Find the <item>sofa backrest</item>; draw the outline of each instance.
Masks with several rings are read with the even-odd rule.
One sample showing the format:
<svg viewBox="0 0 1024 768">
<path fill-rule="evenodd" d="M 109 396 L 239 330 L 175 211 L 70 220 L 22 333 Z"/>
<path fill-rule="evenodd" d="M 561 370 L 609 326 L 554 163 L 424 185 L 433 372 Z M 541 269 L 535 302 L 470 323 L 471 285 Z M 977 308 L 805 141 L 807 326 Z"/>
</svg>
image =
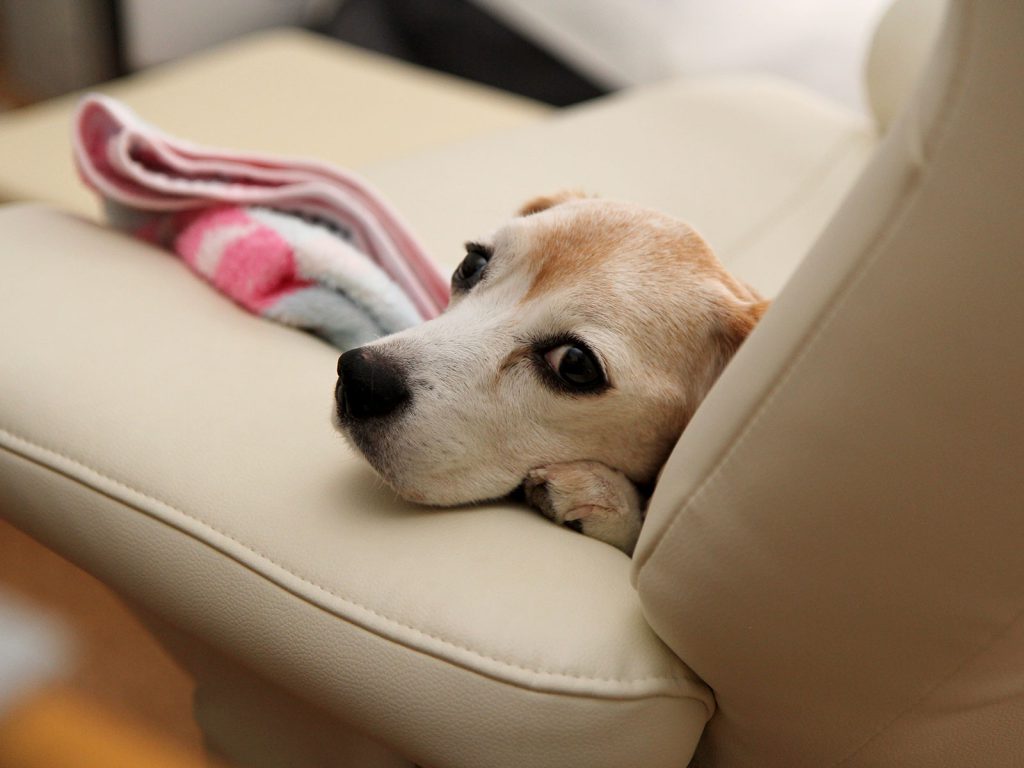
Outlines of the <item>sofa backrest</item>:
<svg viewBox="0 0 1024 768">
<path fill-rule="evenodd" d="M 876 26 L 869 51 L 864 64 L 865 85 L 867 100 L 880 131 L 887 131 L 908 101 L 935 46 L 948 3 L 944 0 L 894 0 Z"/>
<path fill-rule="evenodd" d="M 634 578 L 647 618 L 665 642 L 713 688 L 718 704 L 699 751 L 701 767 L 1021 765 L 1024 755 L 1024 330 L 1024 3 L 1001 0 L 955 0 L 924 77 L 845 203 L 695 416 L 663 472 L 634 561 Z"/>
</svg>

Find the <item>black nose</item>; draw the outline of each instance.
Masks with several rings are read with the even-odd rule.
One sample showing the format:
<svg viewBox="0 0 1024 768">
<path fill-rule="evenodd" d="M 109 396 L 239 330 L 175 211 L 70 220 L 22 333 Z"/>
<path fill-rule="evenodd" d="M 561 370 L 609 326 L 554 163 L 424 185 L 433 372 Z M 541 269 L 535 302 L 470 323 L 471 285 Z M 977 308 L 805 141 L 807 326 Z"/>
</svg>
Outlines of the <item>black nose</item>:
<svg viewBox="0 0 1024 768">
<path fill-rule="evenodd" d="M 336 397 L 341 414 L 352 419 L 363 419 L 390 415 L 411 396 L 405 382 L 405 374 L 396 362 L 389 357 L 357 347 L 342 354 L 338 362 L 339 381 L 336 390 Z"/>
</svg>

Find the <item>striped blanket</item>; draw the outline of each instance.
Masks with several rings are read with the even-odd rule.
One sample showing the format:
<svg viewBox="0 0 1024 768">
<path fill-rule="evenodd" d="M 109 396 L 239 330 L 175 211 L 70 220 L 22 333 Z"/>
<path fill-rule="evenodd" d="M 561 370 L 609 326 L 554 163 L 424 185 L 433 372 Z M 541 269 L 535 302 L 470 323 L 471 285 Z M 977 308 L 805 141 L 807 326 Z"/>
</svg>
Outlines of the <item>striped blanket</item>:
<svg viewBox="0 0 1024 768">
<path fill-rule="evenodd" d="M 81 102 L 75 115 L 72 140 L 76 165 L 82 180 L 100 196 L 111 224 L 174 251 L 202 278 L 250 312 L 314 333 L 345 350 L 437 316 L 448 303 L 448 283 L 406 226 L 380 195 L 351 173 L 323 163 L 204 148 L 168 136 L 144 123 L 123 105 L 107 97 L 91 94 Z"/>
</svg>

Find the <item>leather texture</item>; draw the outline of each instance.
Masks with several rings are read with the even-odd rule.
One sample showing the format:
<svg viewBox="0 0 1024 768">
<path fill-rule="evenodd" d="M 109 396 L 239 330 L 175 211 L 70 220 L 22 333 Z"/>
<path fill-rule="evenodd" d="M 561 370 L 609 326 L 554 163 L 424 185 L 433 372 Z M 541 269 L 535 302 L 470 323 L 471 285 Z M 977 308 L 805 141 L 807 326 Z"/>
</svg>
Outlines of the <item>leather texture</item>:
<svg viewBox="0 0 1024 768">
<path fill-rule="evenodd" d="M 93 89 L 122 100 L 145 120 L 178 137 L 205 145 L 313 158 L 351 168 L 533 123 L 551 111 L 543 104 L 413 66 L 296 29 L 281 29 L 258 33 L 174 63 L 153 68 Z M 100 210 L 93 195 L 78 181 L 68 148 L 71 119 L 80 93 L 0 115 L 0 202 L 31 200 L 50 202 L 61 208 L 95 217 Z"/>
<path fill-rule="evenodd" d="M 357 766 L 361 768 L 414 768 L 412 763 L 335 716 L 330 710 L 267 680 L 266 676 L 213 649 L 207 642 L 160 619 L 147 609 L 134 605 L 134 610 L 166 650 L 197 681 L 194 696 L 194 717 L 203 735 L 207 751 L 227 764 L 249 768 L 276 768 L 296 766 Z"/>
<path fill-rule="evenodd" d="M 628 578 L 629 560 L 617 550 L 553 525 L 525 508 L 503 503 L 471 509 L 431 510 L 402 504 L 345 445 L 329 423 L 337 351 L 316 340 L 253 318 L 216 295 L 169 255 L 65 214 L 14 206 L 0 213 L 0 319 L 6 329 L 0 366 L 0 483 L 3 515 L 153 612 L 332 712 L 343 722 L 421 764 L 435 766 L 620 766 L 638 758 L 647 766 L 677 766 L 692 751 L 712 707 L 710 693 L 648 628 Z"/>
<path fill-rule="evenodd" d="M 3 474 L 4 513 L 135 600 L 410 758 L 428 765 L 679 765 L 687 759 L 713 706 L 708 693 L 648 629 L 628 579 L 628 561 L 613 549 L 552 526 L 524 509 L 503 505 L 467 510 L 423 511 L 399 504 L 332 431 L 328 419 L 336 353 L 313 340 L 249 318 L 206 289 L 168 255 L 48 211 L 7 208 L 0 224 L 5 253 L 1 312 L 8 327 L 44 306 L 53 307 L 31 333 L 4 338 L 3 415 L 9 451 Z M 722 221 L 755 228 L 767 213 L 797 199 L 793 241 L 812 237 L 867 153 L 870 137 L 861 122 L 771 80 L 692 88 L 679 84 L 570 114 L 549 129 L 484 141 L 369 173 L 429 237 L 461 242 L 469 222 L 502 219 L 527 196 L 592 168 L 586 157 L 567 162 L 586 136 L 596 157 L 613 148 L 634 154 L 624 165 L 601 163 L 609 178 L 602 186 L 628 196 L 682 144 L 674 122 L 706 105 L 715 110 L 689 131 L 689 158 L 704 156 L 703 179 L 745 190 L 756 152 L 731 152 L 715 134 L 760 120 L 761 206 Z M 678 208 L 708 196 L 672 181 L 646 196 L 649 203 Z M 480 152 L 494 157 L 507 181 L 478 189 Z M 528 165 L 538 168 L 537 179 L 519 178 L 515 189 L 505 171 Z M 441 163 L 428 196 L 415 192 L 432 163 Z M 30 480 L 23 457 L 52 469 Z M 787 122 L 807 135 L 794 142 L 785 135 Z M 637 141 L 638 125 L 662 143 Z M 788 154 L 790 166 L 772 158 L 777 150 Z M 450 201 L 466 201 L 460 215 Z M 698 215 L 715 211 L 707 201 Z"/>
<path fill-rule="evenodd" d="M 955 2 L 924 81 L 840 211 L 705 401 L 664 469 L 634 561 L 634 578 L 648 619 L 664 640 L 714 689 L 718 706 L 699 751 L 702 766 L 1018 766 L 1024 753 L 1024 472 L 1023 346 L 1024 232 L 1024 151 L 1019 128 L 1024 120 L 1024 94 L 1014 80 L 1024 65 L 1024 4 L 963 0 Z"/>
<path fill-rule="evenodd" d="M 3 514 L 153 611 L 417 762 L 434 766 L 680 765 L 687 760 L 713 706 L 709 693 L 645 625 L 624 556 L 510 505 L 428 512 L 398 503 L 332 431 L 328 421 L 336 353 L 311 339 L 250 318 L 210 292 L 168 256 L 66 216 L 35 209 L 7 209 L 0 220 L 3 250 L 0 309 L 6 328 L 33 316 L 31 332 L 6 335 L 3 342 Z M 571 112 L 541 129 L 530 128 L 377 168 L 368 173 L 452 266 L 470 226 L 496 224 L 536 192 L 576 184 L 683 213 L 710 227 L 749 276 L 777 286 L 830 214 L 873 146 L 873 132 L 864 121 L 774 80 L 665 85 Z"/>
<path fill-rule="evenodd" d="M 828 668 L 805 636 L 817 617 L 764 594 L 736 595 L 747 580 L 766 585 L 807 558 L 809 567 L 841 561 L 843 542 L 819 552 L 802 538 L 775 573 L 754 568 L 777 542 L 770 524 L 752 542 L 744 520 L 721 532 L 720 548 L 699 530 L 662 537 L 687 488 L 720 454 L 766 378 L 818 322 L 842 269 L 869 231 L 875 209 L 894 202 L 892 187 L 879 183 L 850 203 L 858 217 L 830 237 L 850 240 L 810 263 L 742 352 L 743 363 L 699 416 L 662 483 L 634 592 L 627 558 L 509 503 L 450 510 L 423 510 L 398 502 L 332 431 L 328 419 L 337 353 L 313 339 L 247 316 L 204 287 L 170 256 L 60 213 L 23 206 L 0 211 L 0 373 L 0 513 L 168 622 L 409 760 L 432 766 L 683 766 L 715 706 L 709 691 L 678 658 L 695 658 L 724 703 L 704 753 L 725 766 L 792 735 L 779 720 L 812 724 L 827 742 L 838 739 L 826 706 L 818 719 L 802 705 L 831 701 L 809 678 Z M 777 80 L 752 77 L 654 86 L 565 112 L 553 121 L 372 167 L 366 172 L 450 267 L 461 258 L 461 242 L 502 221 L 525 199 L 563 186 L 634 200 L 686 217 L 707 236 L 731 269 L 770 294 L 787 282 L 878 144 L 874 125 Z M 815 407 L 801 416 L 795 404 L 784 414 L 811 446 L 773 447 L 744 467 L 775 494 L 798 493 L 807 452 L 823 460 L 815 419 L 843 450 L 841 427 L 871 423 L 817 407 L 830 392 L 814 381 L 796 394 Z M 790 508 L 788 498 L 743 496 L 740 482 L 713 519 L 725 527 L 740 500 L 772 519 Z M 852 361 L 900 303 L 872 306 L 850 353 Z M 773 646 L 752 637 L 742 613 L 779 612 Z M 917 178 L 889 138 L 887 154 L 898 191 Z M 258 148 L 239 127 L 235 144 L 279 152 L 296 137 L 266 134 Z M 858 378 L 837 346 L 837 390 Z M 800 732 L 789 754 L 811 755 L 819 736 Z M 920 428 L 893 405 L 894 425 Z M 787 645 L 780 667 L 758 663 Z M 719 741 L 735 738 L 737 752 L 723 751 Z M 812 661 L 803 676 L 798 656 Z"/>
</svg>

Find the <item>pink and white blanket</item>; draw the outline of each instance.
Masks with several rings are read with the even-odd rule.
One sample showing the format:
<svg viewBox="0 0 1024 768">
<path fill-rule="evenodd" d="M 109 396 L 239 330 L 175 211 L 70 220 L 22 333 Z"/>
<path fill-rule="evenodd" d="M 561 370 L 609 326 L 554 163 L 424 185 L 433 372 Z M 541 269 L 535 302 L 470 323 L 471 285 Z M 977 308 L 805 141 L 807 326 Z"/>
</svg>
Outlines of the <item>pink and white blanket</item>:
<svg viewBox="0 0 1024 768">
<path fill-rule="evenodd" d="M 407 227 L 381 196 L 352 174 L 324 163 L 205 148 L 168 136 L 138 119 L 127 107 L 107 97 L 91 94 L 80 103 L 74 119 L 73 144 L 75 161 L 82 180 L 102 198 L 110 223 L 144 239 L 172 249 L 199 275 L 250 312 L 311 331 L 344 349 L 438 316 L 448 302 L 448 283 Z"/>
</svg>

